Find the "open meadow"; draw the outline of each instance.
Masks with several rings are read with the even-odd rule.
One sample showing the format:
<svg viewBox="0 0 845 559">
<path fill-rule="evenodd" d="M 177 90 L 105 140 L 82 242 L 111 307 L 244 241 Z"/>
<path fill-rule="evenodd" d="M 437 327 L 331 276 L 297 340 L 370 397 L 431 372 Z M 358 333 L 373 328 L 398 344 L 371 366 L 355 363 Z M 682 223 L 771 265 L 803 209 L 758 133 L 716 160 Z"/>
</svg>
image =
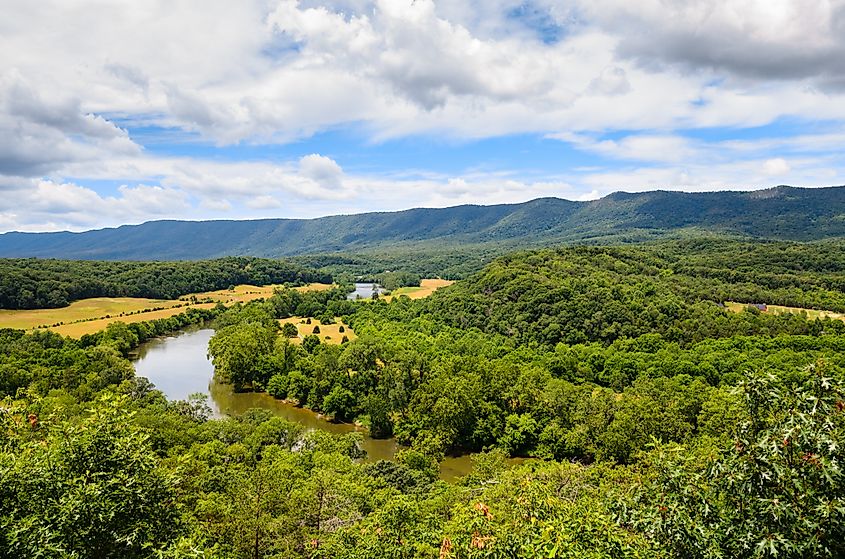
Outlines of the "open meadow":
<svg viewBox="0 0 845 559">
<path fill-rule="evenodd" d="M 439 289 L 453 284 L 455 281 L 440 279 L 422 279 L 420 287 L 405 287 L 394 290 L 390 295 L 384 298 L 389 301 L 391 298 L 404 295 L 412 299 L 419 299 L 427 297 Z"/>
<path fill-rule="evenodd" d="M 278 285 L 257 286 L 251 285 L 237 285 L 232 290 L 226 289 L 192 294 L 184 296 L 177 300 L 163 300 L 125 297 L 115 298 L 100 297 L 75 301 L 66 307 L 50 309 L 22 310 L 0 310 L 0 328 L 10 328 L 27 330 L 46 328 L 66 336 L 76 337 L 100 331 L 113 322 L 120 321 L 130 323 L 167 318 L 184 312 L 189 308 L 211 308 L 218 302 L 228 306 L 237 303 L 243 303 L 272 296 Z M 295 288 L 301 291 L 330 289 L 332 285 L 315 283 Z"/>
<path fill-rule="evenodd" d="M 344 336 L 350 341 L 357 337 L 349 326 L 339 320 L 332 324 L 324 324 L 319 320 L 315 318 L 308 319 L 303 317 L 292 317 L 284 319 L 277 320 L 281 326 L 287 323 L 293 324 L 297 329 L 299 336 L 290 338 L 292 342 L 300 344 L 305 336 L 313 334 L 320 338 L 321 343 L 336 344 L 341 344 Z M 313 331 L 315 327 L 319 327 L 319 333 L 315 335 Z M 341 326 L 345 331 L 340 331 Z"/>
<path fill-rule="evenodd" d="M 826 318 L 845 321 L 845 314 L 822 310 L 783 306 L 779 305 L 766 305 L 766 311 L 761 311 L 770 314 L 806 314 L 807 319 L 812 320 Z M 725 302 L 725 308 L 733 312 L 742 312 L 750 306 L 747 303 Z"/>
</svg>

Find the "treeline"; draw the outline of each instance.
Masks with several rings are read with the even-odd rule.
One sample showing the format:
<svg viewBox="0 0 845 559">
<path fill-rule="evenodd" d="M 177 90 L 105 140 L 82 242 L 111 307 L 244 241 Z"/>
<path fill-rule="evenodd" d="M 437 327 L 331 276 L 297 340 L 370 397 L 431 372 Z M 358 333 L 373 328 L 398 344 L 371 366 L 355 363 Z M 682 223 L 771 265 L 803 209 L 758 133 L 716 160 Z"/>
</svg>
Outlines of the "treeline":
<svg viewBox="0 0 845 559">
<path fill-rule="evenodd" d="M 475 275 L 449 289 L 435 293 L 420 312 L 442 319 L 454 326 L 504 335 L 525 344 L 536 343 L 552 347 L 558 343 L 574 344 L 592 341 L 606 342 L 654 333 L 686 345 L 710 338 L 757 333 L 815 334 L 824 328 L 837 330 L 839 324 L 808 322 L 805 317 L 731 316 L 719 305 L 727 301 L 774 304 L 845 312 L 845 251 L 841 244 L 805 245 L 727 241 L 684 241 L 633 247 L 574 247 L 518 253 L 500 258 Z"/>
<path fill-rule="evenodd" d="M 65 391 L 78 400 L 87 400 L 107 386 L 125 381 L 134 381 L 134 368 L 125 358 L 141 342 L 176 331 L 190 325 L 203 323 L 221 314 L 226 308 L 219 305 L 211 309 L 190 308 L 186 312 L 166 318 L 128 324 L 121 322 L 110 323 L 102 332 L 84 335 L 78 340 L 60 335 L 48 330 L 37 330 L 30 334 L 20 330 L 0 329 L 0 398 L 17 396 L 22 391 L 26 391 L 29 397 L 44 397 L 56 390 Z"/>
<path fill-rule="evenodd" d="M 55 308 L 65 306 L 75 300 L 93 297 L 139 297 L 161 299 L 174 299 L 187 294 L 222 289 L 239 284 L 265 285 L 274 284 L 302 284 L 314 282 L 332 283 L 331 274 L 307 269 L 288 261 L 243 257 L 228 257 L 214 260 L 171 262 L 127 262 L 24 259 L 0 259 L 0 308 L 13 309 Z"/>
<path fill-rule="evenodd" d="M 290 257 L 290 260 L 304 266 L 332 274 L 335 278 L 342 277 L 354 278 L 359 277 L 372 278 L 386 271 L 399 271 L 423 278 L 439 277 L 444 279 L 457 280 L 462 279 L 478 271 L 497 257 L 513 250 L 509 243 L 493 243 L 463 246 L 444 243 L 442 247 L 432 243 L 424 247 L 369 251 L 355 254 L 343 253 L 306 255 Z"/>
<path fill-rule="evenodd" d="M 239 417 L 212 421 L 201 397 L 170 403 L 148 383 L 131 375 L 131 365 L 106 343 L 83 350 L 57 335 L 3 332 L 0 341 L 58 378 L 51 389 L 38 384 L 0 406 L 0 558 L 73 555 L 83 557 L 246 559 L 279 557 L 348 559 L 533 557 L 606 559 L 656 557 L 671 559 L 805 557 L 834 558 L 845 554 L 845 478 L 840 466 L 845 438 L 845 395 L 840 373 L 823 365 L 791 371 L 779 378 L 766 374 L 747 375 L 735 390 L 720 389 L 722 405 L 708 405 L 711 435 L 698 436 L 686 447 L 662 443 L 648 444 L 634 466 L 531 461 L 508 469 L 503 452 L 495 450 L 474 456 L 474 471 L 454 485 L 437 480 L 436 454 L 423 446 L 400 451 L 395 462 L 362 463 L 356 434 L 339 437 L 307 430 L 262 410 L 252 410 Z M 682 408 L 698 387 L 690 386 L 667 403 Z M 69 364 L 89 378 L 63 375 Z M 653 407 L 658 422 L 669 413 Z"/>
</svg>

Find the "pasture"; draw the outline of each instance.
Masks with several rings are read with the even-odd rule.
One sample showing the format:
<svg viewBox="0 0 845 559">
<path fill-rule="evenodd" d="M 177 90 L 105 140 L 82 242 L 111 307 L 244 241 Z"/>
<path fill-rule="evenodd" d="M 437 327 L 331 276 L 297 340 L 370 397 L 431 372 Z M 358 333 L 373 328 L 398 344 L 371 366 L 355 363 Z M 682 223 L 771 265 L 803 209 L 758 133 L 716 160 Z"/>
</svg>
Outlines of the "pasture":
<svg viewBox="0 0 845 559">
<path fill-rule="evenodd" d="M 212 308 L 218 301 L 228 306 L 240 302 L 246 302 L 272 296 L 277 285 L 260 286 L 246 285 L 237 285 L 231 290 L 227 289 L 186 295 L 177 300 L 162 300 L 124 297 L 114 298 L 101 297 L 75 301 L 66 307 L 50 309 L 20 310 L 0 310 L 0 328 L 10 328 L 28 330 L 39 328 L 46 328 L 66 336 L 77 337 L 103 330 L 108 324 L 118 321 L 129 323 L 167 318 L 181 313 L 190 308 Z M 333 286 L 326 284 L 311 284 L 297 288 L 302 291 L 313 290 L 326 290 Z M 192 302 L 195 296 L 197 302 Z"/>
<path fill-rule="evenodd" d="M 357 337 L 350 327 L 339 320 L 332 324 L 324 324 L 318 319 L 312 318 L 309 325 L 307 319 L 302 317 L 292 317 L 278 320 L 280 326 L 289 323 L 294 325 L 297 329 L 298 333 L 298 337 L 291 338 L 292 342 L 300 344 L 305 336 L 313 334 L 313 328 L 319 327 L 320 333 L 316 334 L 320 339 L 321 343 L 336 344 L 340 344 L 345 335 L 350 341 Z M 345 332 L 340 332 L 340 327 L 344 327 Z"/>
<path fill-rule="evenodd" d="M 814 320 L 818 318 L 828 318 L 836 320 L 845 320 L 845 314 L 829 311 L 777 305 L 767 305 L 767 310 L 763 312 L 770 314 L 805 314 L 808 320 Z M 725 308 L 733 312 L 742 312 L 750 305 L 746 303 L 725 302 Z"/>
<path fill-rule="evenodd" d="M 22 329 L 26 330 L 42 326 L 49 326 L 59 323 L 66 323 L 109 317 L 116 320 L 126 318 L 122 315 L 149 311 L 154 308 L 171 308 L 179 304 L 178 313 L 182 311 L 183 301 L 146 299 L 142 298 L 106 298 L 102 297 L 76 301 L 65 307 L 53 309 L 18 310 L 0 310 L 0 327 Z"/>
<path fill-rule="evenodd" d="M 394 290 L 389 296 L 383 297 L 388 301 L 394 297 L 398 297 L 404 295 L 412 299 L 421 299 L 429 296 L 438 289 L 451 285 L 455 281 L 439 279 L 422 279 L 420 287 L 405 287 Z"/>
</svg>

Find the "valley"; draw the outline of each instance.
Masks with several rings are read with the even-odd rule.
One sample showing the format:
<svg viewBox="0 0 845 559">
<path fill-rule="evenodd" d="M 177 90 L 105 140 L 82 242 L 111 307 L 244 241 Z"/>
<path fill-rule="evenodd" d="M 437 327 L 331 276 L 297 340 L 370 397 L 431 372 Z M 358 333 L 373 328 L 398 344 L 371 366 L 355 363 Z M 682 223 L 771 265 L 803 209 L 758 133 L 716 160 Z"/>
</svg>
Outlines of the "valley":
<svg viewBox="0 0 845 559">
<path fill-rule="evenodd" d="M 107 483 L 130 475 L 138 500 L 160 491 L 178 505 L 179 536 L 157 535 L 165 548 L 184 542 L 208 556 L 237 559 L 254 554 L 255 538 L 243 544 L 223 534 L 241 533 L 245 517 L 256 518 L 260 549 L 294 549 L 292 557 L 317 557 L 307 545 L 314 540 L 333 558 L 367 547 L 379 558 L 415 547 L 422 557 L 437 557 L 446 539 L 478 558 L 473 540 L 508 550 L 511 534 L 519 534 L 519 546 L 565 545 L 577 555 L 602 548 L 600 557 L 687 556 L 700 539 L 679 537 L 670 549 L 666 537 L 702 514 L 711 514 L 708 545 L 737 550 L 745 540 L 726 537 L 737 524 L 756 530 L 770 529 L 772 499 L 787 503 L 782 487 L 799 487 L 811 504 L 789 527 L 789 540 L 838 546 L 838 527 L 808 535 L 805 522 L 839 498 L 841 473 L 833 467 L 845 439 L 841 402 L 845 396 L 845 290 L 845 245 L 697 238 L 629 245 L 563 246 L 506 253 L 457 281 L 422 279 L 410 270 L 360 274 L 381 264 L 359 256 L 330 259 L 321 269 L 295 268 L 296 278 L 370 278 L 418 283 L 372 299 L 355 297 L 332 281 L 235 285 L 166 299 L 84 298 L 62 308 L 2 311 L 20 321 L 65 316 L 84 321 L 52 328 L 0 329 L 0 391 L 6 440 L 0 454 L 16 484 L 14 498 L 39 519 L 6 510 L 6 518 L 54 526 L 65 513 L 26 488 L 33 471 L 61 491 L 91 490 L 71 458 L 81 451 L 96 457 L 84 465 Z M 129 501 L 121 486 L 105 485 L 88 506 L 108 508 Z M 730 481 L 746 475 L 775 477 L 780 485 L 735 492 Z M 691 484 L 713 470 L 732 472 L 696 489 L 690 500 L 672 484 Z M 396 510 L 409 511 L 401 543 L 385 519 Z M 144 518 L 172 518 L 173 510 L 150 503 Z M 437 255 L 426 261 L 406 255 L 418 267 L 452 266 Z M 212 261 L 197 266 L 228 275 L 241 273 Z M 135 522 L 122 519 L 106 524 L 114 534 Z M 194 275 L 190 264 L 181 264 L 180 278 Z M 776 510 L 781 520 L 794 505 L 786 504 Z M 64 326 L 86 328 L 69 337 Z"/>
</svg>

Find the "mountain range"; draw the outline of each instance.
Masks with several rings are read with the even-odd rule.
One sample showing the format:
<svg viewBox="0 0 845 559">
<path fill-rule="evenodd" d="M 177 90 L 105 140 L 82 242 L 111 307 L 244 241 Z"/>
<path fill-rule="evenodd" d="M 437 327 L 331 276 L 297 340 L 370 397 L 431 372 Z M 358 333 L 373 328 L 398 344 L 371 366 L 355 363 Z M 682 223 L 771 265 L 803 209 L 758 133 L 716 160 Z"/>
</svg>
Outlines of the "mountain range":
<svg viewBox="0 0 845 559">
<path fill-rule="evenodd" d="M 0 234 L 0 257 L 27 257 L 114 260 L 192 260 L 234 255 L 274 257 L 335 252 L 362 252 L 389 247 L 420 247 L 500 244 L 517 247 L 579 242 L 627 242 L 688 233 L 711 233 L 754 238 L 806 241 L 845 237 L 845 187 L 809 188 L 779 187 L 748 192 L 729 191 L 696 193 L 657 191 L 638 193 L 618 192 L 594 201 L 580 202 L 546 197 L 519 204 L 467 205 L 436 209 L 427 208 L 303 219 L 276 219 L 189 221 L 166 220 L 82 232 L 10 233 Z"/>
</svg>

